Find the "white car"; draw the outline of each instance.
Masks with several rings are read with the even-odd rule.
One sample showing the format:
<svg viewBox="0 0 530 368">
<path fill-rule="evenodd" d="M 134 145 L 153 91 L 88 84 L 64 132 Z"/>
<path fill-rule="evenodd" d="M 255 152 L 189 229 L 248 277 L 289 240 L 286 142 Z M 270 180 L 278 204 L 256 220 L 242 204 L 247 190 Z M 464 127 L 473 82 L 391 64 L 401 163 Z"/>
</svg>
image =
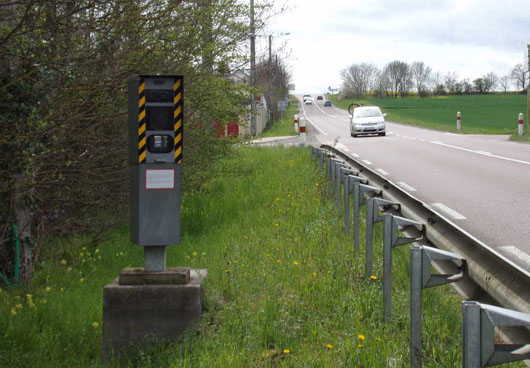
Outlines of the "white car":
<svg viewBox="0 0 530 368">
<path fill-rule="evenodd" d="M 377 106 L 363 106 L 354 108 L 353 112 L 350 116 L 350 133 L 352 137 L 362 134 L 377 134 L 381 136 L 386 136 L 386 131 L 385 116 Z"/>
<path fill-rule="evenodd" d="M 304 99 L 304 103 L 307 105 L 312 105 L 313 102 L 311 97 L 307 97 Z"/>
</svg>

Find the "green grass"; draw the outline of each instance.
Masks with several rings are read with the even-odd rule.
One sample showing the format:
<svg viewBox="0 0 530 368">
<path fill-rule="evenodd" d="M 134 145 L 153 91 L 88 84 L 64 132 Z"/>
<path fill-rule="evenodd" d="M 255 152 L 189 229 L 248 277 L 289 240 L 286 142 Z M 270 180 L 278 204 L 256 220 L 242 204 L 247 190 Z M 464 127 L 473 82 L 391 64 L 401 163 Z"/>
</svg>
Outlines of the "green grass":
<svg viewBox="0 0 530 368">
<path fill-rule="evenodd" d="M 395 360 L 397 367 L 408 367 L 408 292 L 409 252 L 406 246 L 394 249 L 394 318 L 387 324 L 382 323 L 382 226 L 376 225 L 374 244 L 374 280 L 365 280 L 363 256 L 354 254 L 351 237 L 344 235 L 342 219 L 338 219 L 333 197 L 321 172 L 310 160 L 308 150 L 299 148 L 255 148 L 241 147 L 235 149 L 235 154 L 219 162 L 200 191 L 182 198 L 182 243 L 168 249 L 168 265 L 209 269 L 209 274 L 205 285 L 206 307 L 198 333 L 190 331 L 180 343 L 154 345 L 138 355 L 131 365 L 142 367 L 387 367 L 387 360 Z M 102 288 L 117 276 L 121 268 L 143 265 L 143 250 L 128 243 L 128 228 L 121 228 L 107 234 L 102 243 L 89 245 L 88 238 L 56 239 L 37 271 L 32 286 L 0 293 L 0 367 L 77 367 L 100 366 L 102 298 Z M 424 367 L 456 367 L 461 365 L 460 301 L 449 286 L 424 290 Z"/>
<path fill-rule="evenodd" d="M 517 130 L 518 114 L 522 112 L 526 115 L 527 105 L 527 95 L 512 95 L 493 94 L 489 95 L 476 95 L 444 96 L 433 98 L 420 98 L 416 97 L 402 98 L 382 98 L 368 97 L 357 99 L 346 99 L 338 102 L 334 96 L 334 103 L 345 110 L 353 100 L 364 105 L 375 105 L 380 106 L 382 110 L 388 114 L 387 120 L 444 131 L 456 132 L 456 114 L 459 110 L 462 114 L 462 128 L 461 133 L 470 134 L 516 134 Z M 525 115 L 525 127 L 523 131 L 527 132 L 527 123 Z"/>
<path fill-rule="evenodd" d="M 291 95 L 289 98 L 289 105 L 286 110 L 283 114 L 283 118 L 267 127 L 264 131 L 257 136 L 257 138 L 269 137 L 284 136 L 292 136 L 297 135 L 294 130 L 293 115 L 299 113 L 298 100 Z"/>
</svg>

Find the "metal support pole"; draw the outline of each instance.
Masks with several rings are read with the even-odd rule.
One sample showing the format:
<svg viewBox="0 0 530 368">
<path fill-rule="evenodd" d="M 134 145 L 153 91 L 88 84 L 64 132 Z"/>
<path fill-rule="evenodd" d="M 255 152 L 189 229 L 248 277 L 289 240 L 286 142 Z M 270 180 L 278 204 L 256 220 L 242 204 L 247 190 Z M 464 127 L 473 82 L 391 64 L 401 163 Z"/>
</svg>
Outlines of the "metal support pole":
<svg viewBox="0 0 530 368">
<path fill-rule="evenodd" d="M 410 254 L 410 358 L 411 368 L 421 368 L 422 364 L 422 320 L 421 316 L 422 310 L 422 283 L 423 265 L 422 261 L 423 255 L 423 248 L 418 246 L 412 246 Z"/>
<path fill-rule="evenodd" d="M 166 270 L 166 246 L 145 246 L 144 249 L 145 266 L 144 269 L 146 271 L 157 272 Z"/>
<path fill-rule="evenodd" d="M 481 319 L 480 303 L 473 301 L 464 301 L 462 307 L 462 320 L 463 356 L 463 368 L 474 368 L 481 367 L 481 335 L 476 331 L 480 331 Z"/>
<path fill-rule="evenodd" d="M 350 201 L 349 197 L 350 189 L 350 180 L 349 175 L 344 177 L 344 219 L 345 233 L 346 235 L 350 235 L 351 231 L 350 226 L 350 205 L 349 207 Z"/>
<path fill-rule="evenodd" d="M 359 181 L 355 181 L 353 186 L 354 208 L 353 214 L 354 234 L 354 245 L 355 253 L 357 254 L 360 252 L 359 237 L 360 220 L 359 215 L 361 200 L 360 187 L 359 189 L 360 184 Z"/>
<path fill-rule="evenodd" d="M 401 205 L 398 203 L 376 197 L 373 197 L 367 200 L 366 213 L 366 227 L 365 234 L 366 238 L 365 247 L 365 277 L 369 279 L 372 274 L 373 256 L 373 228 L 374 224 L 383 220 L 383 216 L 379 216 L 379 207 L 382 206 L 393 213 L 398 214 L 400 213 Z"/>
<path fill-rule="evenodd" d="M 391 308 L 392 310 L 391 299 L 392 275 L 391 276 L 392 258 L 392 239 L 394 231 L 393 226 L 392 215 L 388 214 L 384 214 L 384 230 L 383 253 L 383 303 L 384 311 L 383 318 L 385 321 L 389 319 L 391 315 Z"/>
<path fill-rule="evenodd" d="M 341 187 L 342 181 L 342 168 L 343 168 L 342 164 L 338 164 L 337 163 L 335 175 L 336 173 L 336 195 L 337 207 L 338 217 L 340 218 L 342 214 L 341 207 L 341 198 L 342 194 L 341 191 L 342 185 Z"/>
</svg>

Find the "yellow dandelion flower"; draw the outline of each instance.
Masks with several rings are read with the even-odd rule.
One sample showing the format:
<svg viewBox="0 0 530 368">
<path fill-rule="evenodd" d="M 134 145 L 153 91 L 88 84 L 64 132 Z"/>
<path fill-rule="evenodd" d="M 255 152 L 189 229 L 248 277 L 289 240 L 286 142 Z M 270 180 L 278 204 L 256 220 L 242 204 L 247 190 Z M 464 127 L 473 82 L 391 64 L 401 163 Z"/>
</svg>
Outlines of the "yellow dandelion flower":
<svg viewBox="0 0 530 368">
<path fill-rule="evenodd" d="M 371 275 L 370 278 L 372 280 L 377 280 L 377 276 L 373 275 Z"/>
<path fill-rule="evenodd" d="M 16 309 L 17 308 L 12 308 L 11 310 L 11 314 L 14 315 L 16 315 L 17 314 Z"/>
<path fill-rule="evenodd" d="M 374 340 L 378 341 L 381 341 L 381 338 L 378 337 Z"/>
<path fill-rule="evenodd" d="M 333 345 L 329 344 L 326 344 L 325 347 L 328 351 L 329 350 L 333 349 Z"/>
<path fill-rule="evenodd" d="M 99 327 L 99 323 L 97 322 L 93 322 L 91 325 L 92 327 L 96 329 L 97 328 Z"/>
<path fill-rule="evenodd" d="M 357 336 L 359 340 L 364 341 L 365 340 L 365 336 L 361 334 L 360 334 Z"/>
<path fill-rule="evenodd" d="M 277 223 L 275 223 L 274 226 L 278 227 L 280 225 Z"/>
<path fill-rule="evenodd" d="M 294 261 L 293 264 L 294 266 L 298 266 L 299 265 L 297 261 Z"/>
<path fill-rule="evenodd" d="M 230 269 L 226 269 L 225 272 L 225 273 L 229 274 L 230 273 Z"/>
<path fill-rule="evenodd" d="M 199 254 L 195 251 L 193 251 L 192 254 L 192 256 L 196 256 Z"/>
<path fill-rule="evenodd" d="M 84 252 L 81 252 L 80 255 L 82 258 L 84 256 Z"/>
<path fill-rule="evenodd" d="M 317 275 L 316 271 L 315 273 L 314 271 L 312 274 L 313 277 L 316 277 Z"/>
<path fill-rule="evenodd" d="M 315 183 L 315 186 L 318 187 L 319 185 L 319 183 Z"/>
<path fill-rule="evenodd" d="M 67 264 L 67 261 L 64 259 L 63 258 L 60 262 L 63 266 Z"/>
<path fill-rule="evenodd" d="M 283 354 L 289 354 L 292 352 L 288 349 L 284 349 L 283 352 Z"/>
<path fill-rule="evenodd" d="M 279 259 L 276 260 L 277 263 L 281 263 L 281 260 Z"/>
<path fill-rule="evenodd" d="M 364 347 L 363 344 L 358 344 L 357 348 L 358 347 L 359 348 L 363 348 Z"/>
<path fill-rule="evenodd" d="M 85 279 L 84 278 L 80 278 L 79 282 L 80 280 L 80 283 L 84 283 L 85 281 Z"/>
<path fill-rule="evenodd" d="M 51 286 L 50 288 L 49 286 L 45 288 L 46 293 L 47 292 L 50 292 L 51 290 Z"/>
<path fill-rule="evenodd" d="M 67 270 L 67 272 L 71 272 L 72 271 L 72 267 L 68 267 Z"/>
<path fill-rule="evenodd" d="M 97 254 L 101 251 L 98 249 L 97 249 L 95 250 L 95 254 Z"/>
</svg>

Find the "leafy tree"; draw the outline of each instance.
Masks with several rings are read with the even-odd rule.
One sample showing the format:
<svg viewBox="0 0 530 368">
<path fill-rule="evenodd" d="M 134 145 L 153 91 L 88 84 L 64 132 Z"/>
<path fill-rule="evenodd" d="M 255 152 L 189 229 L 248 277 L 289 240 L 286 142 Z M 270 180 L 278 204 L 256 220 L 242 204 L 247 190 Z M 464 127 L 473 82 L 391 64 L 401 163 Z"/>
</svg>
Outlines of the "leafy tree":
<svg viewBox="0 0 530 368">
<path fill-rule="evenodd" d="M 512 80 L 518 90 L 523 91 L 527 88 L 528 76 L 528 69 L 523 66 L 523 64 L 519 63 L 514 66 L 511 71 L 510 74 Z"/>
</svg>

